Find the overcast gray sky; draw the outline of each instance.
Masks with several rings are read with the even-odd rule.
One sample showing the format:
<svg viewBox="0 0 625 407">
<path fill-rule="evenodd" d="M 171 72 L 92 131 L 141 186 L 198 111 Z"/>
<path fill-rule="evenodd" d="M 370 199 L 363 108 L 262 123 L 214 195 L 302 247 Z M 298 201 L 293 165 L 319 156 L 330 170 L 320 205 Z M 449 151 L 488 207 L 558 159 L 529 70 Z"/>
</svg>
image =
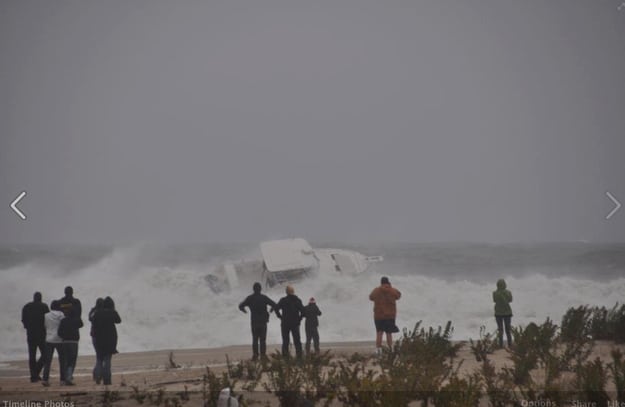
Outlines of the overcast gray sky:
<svg viewBox="0 0 625 407">
<path fill-rule="evenodd" d="M 608 190 L 625 202 L 625 9 L 618 12 L 619 1 L 576 0 L 526 1 L 486 0 L 371 1 L 367 0 L 266 1 L 66 0 L 49 1 L 3 0 L 0 4 L 0 163 L 0 242 L 70 243 L 252 241 L 273 237 L 300 236 L 317 240 L 398 241 L 625 241 L 625 210 L 605 221 L 612 206 L 604 194 Z M 7 206 L 22 189 L 29 193 L 20 206 L 29 217 L 22 222 Z"/>
</svg>

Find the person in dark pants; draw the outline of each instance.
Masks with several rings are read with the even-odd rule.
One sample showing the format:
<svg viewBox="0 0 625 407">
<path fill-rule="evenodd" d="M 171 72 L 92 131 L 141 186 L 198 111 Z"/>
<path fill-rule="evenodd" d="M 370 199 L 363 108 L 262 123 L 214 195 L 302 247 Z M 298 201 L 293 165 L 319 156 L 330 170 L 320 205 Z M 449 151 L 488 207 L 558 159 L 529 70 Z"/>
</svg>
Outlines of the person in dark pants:
<svg viewBox="0 0 625 407">
<path fill-rule="evenodd" d="M 22 310 L 22 322 L 27 334 L 27 339 L 29 359 L 30 381 L 34 383 L 41 380 L 40 374 L 44 366 L 45 360 L 46 334 L 44 319 L 45 314 L 49 312 L 48 305 L 42 302 L 42 296 L 40 292 L 34 292 L 33 301 L 25 305 Z M 37 348 L 40 353 L 40 358 L 37 360 Z"/>
<path fill-rule="evenodd" d="M 251 323 L 252 340 L 253 360 L 257 360 L 259 356 L 266 359 L 266 344 L 267 326 L 269 319 L 269 313 L 267 310 L 267 306 L 271 307 L 272 312 L 276 306 L 276 303 L 268 297 L 260 292 L 262 288 L 260 283 L 256 282 L 253 285 L 253 294 L 249 295 L 244 301 L 239 304 L 239 308 L 242 312 L 246 313 L 245 307 L 249 307 L 251 313 L 250 317 Z M 260 343 L 260 352 L 259 349 L 259 341 Z"/>
<path fill-rule="evenodd" d="M 58 334 L 58 329 L 62 320 L 65 318 L 64 314 L 61 310 L 60 304 L 58 300 L 53 300 L 50 306 L 51 311 L 45 315 L 46 340 L 45 363 L 43 370 L 43 377 L 42 384 L 47 387 L 49 384 L 49 375 L 55 349 L 57 352 L 59 363 L 60 381 L 61 385 L 65 385 L 65 379 L 66 367 L 63 341 Z"/>
<path fill-rule="evenodd" d="M 80 340 L 79 330 L 83 325 L 82 320 L 74 315 L 74 310 L 65 307 L 64 316 L 59 325 L 58 334 L 63 339 L 63 351 L 65 358 L 65 365 L 66 369 L 65 376 L 65 385 L 73 385 L 73 374 L 77 361 L 79 340 Z"/>
<path fill-rule="evenodd" d="M 286 286 L 286 296 L 280 299 L 275 308 L 276 313 L 281 320 L 282 348 L 282 354 L 285 358 L 289 356 L 289 348 L 290 336 L 292 336 L 297 358 L 301 359 L 303 353 L 300 335 L 300 324 L 304 311 L 304 307 L 301 300 L 295 295 L 293 286 Z"/>
<path fill-rule="evenodd" d="M 316 303 L 315 297 L 311 297 L 308 304 L 304 308 L 305 328 L 306 340 L 305 351 L 306 349 L 306 354 L 310 354 L 311 341 L 315 342 L 314 343 L 314 349 L 316 353 L 320 352 L 319 340 L 318 325 L 318 317 L 322 315 L 322 314 Z"/>
<path fill-rule="evenodd" d="M 117 348 L 118 337 L 115 325 L 121 323 L 121 319 L 115 308 L 114 302 L 111 297 L 106 297 L 103 301 L 102 308 L 97 310 L 94 314 L 93 319 L 93 327 L 97 360 L 96 365 L 95 379 L 98 385 L 102 378 L 104 385 L 111 385 L 112 380 L 111 363 L 113 354 L 118 353 Z"/>
<path fill-rule="evenodd" d="M 495 303 L 494 308 L 496 321 L 498 328 L 498 338 L 499 346 L 503 348 L 503 338 L 504 328 L 507 337 L 508 347 L 512 346 L 511 324 L 512 310 L 510 304 L 513 299 L 511 292 L 506 287 L 505 280 L 501 279 L 497 281 L 497 290 L 493 292 L 493 302 Z"/>
<path fill-rule="evenodd" d="M 94 333 L 93 319 L 96 312 L 102 308 L 103 303 L 104 299 L 102 298 L 97 298 L 96 302 L 94 307 L 89 311 L 88 318 L 91 324 L 90 335 L 92 339 L 92 343 L 95 351 L 97 352 Z M 99 362 L 96 358 L 96 363 L 93 369 L 92 374 L 92 378 L 98 385 L 101 380 L 101 373 L 99 373 Z"/>
<path fill-rule="evenodd" d="M 77 359 L 78 354 L 79 334 L 79 328 L 83 327 L 83 322 L 81 318 L 82 309 L 80 300 L 73 296 L 73 289 L 70 285 L 64 288 L 65 296 L 59 300 L 60 306 L 65 316 L 59 327 L 59 333 L 63 340 L 66 365 L 66 379 L 65 381 L 67 385 L 73 385 L 73 373 Z"/>
</svg>

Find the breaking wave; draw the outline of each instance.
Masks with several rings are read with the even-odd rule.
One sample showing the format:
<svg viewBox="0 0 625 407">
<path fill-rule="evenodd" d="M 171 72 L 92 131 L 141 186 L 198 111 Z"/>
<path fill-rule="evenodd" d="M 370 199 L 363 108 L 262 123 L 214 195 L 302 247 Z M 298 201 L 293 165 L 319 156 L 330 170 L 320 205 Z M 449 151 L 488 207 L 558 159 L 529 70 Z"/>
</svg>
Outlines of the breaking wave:
<svg viewBox="0 0 625 407">
<path fill-rule="evenodd" d="M 110 295 L 115 301 L 123 322 L 118 327 L 120 352 L 168 349 L 212 347 L 250 343 L 249 314 L 240 313 L 237 306 L 251 291 L 251 287 L 242 287 L 229 293 L 213 294 L 203 278 L 224 259 L 239 255 L 253 255 L 253 245 L 204 249 L 161 250 L 139 246 L 101 251 L 76 261 L 77 252 L 62 252 L 63 260 L 50 261 L 54 256 L 23 255 L 23 259 L 1 265 L 2 284 L 0 293 L 0 361 L 27 359 L 25 332 L 20 322 L 21 307 L 31 299 L 34 291 L 42 291 L 45 303 L 61 297 L 65 285 L 72 285 L 76 296 L 83 303 L 83 321 L 97 298 Z M 625 274 L 619 263 L 617 269 L 601 278 L 594 278 L 590 259 L 587 272 L 572 271 L 575 267 L 550 264 L 500 268 L 480 274 L 462 273 L 452 264 L 423 264 L 423 258 L 389 246 L 382 254 L 370 248 L 357 248 L 367 255 L 384 254 L 388 260 L 378 265 L 378 269 L 355 277 L 337 275 L 323 276 L 302 282 L 294 288 L 303 301 L 314 295 L 323 314 L 320 318 L 321 341 L 373 340 L 375 335 L 369 293 L 376 286 L 382 273 L 389 276 L 393 285 L 403 293 L 398 305 L 397 326 L 410 328 L 421 319 L 425 326 L 439 326 L 451 319 L 455 328 L 454 339 L 476 338 L 482 325 L 491 331 L 495 329 L 491 296 L 497 278 L 504 277 L 513 293 L 513 324 L 540 322 L 549 317 L 557 323 L 568 307 L 584 304 L 611 306 L 622 300 L 625 289 Z M 272 315 L 268 331 L 268 343 L 280 343 L 279 319 Z M 86 327 L 81 330 L 80 354 L 89 354 L 93 351 Z M 277 287 L 265 293 L 277 301 L 284 293 Z M 417 267 L 413 264 L 417 257 L 421 262 Z M 605 262 L 605 257 L 599 256 L 597 262 Z"/>
</svg>

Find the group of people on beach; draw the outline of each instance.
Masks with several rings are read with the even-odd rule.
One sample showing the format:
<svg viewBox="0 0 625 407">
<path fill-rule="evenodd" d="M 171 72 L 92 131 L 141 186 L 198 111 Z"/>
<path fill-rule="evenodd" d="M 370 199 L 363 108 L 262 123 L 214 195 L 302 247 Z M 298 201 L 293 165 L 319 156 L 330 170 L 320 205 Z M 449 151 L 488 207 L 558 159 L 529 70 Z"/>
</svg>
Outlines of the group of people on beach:
<svg viewBox="0 0 625 407">
<path fill-rule="evenodd" d="M 73 374 L 78 356 L 79 330 L 83 327 L 81 302 L 73 296 L 73 288 L 69 286 L 64 289 L 65 297 L 51 302 L 50 307 L 42 301 L 42 293 L 34 293 L 33 301 L 25 305 L 22 310 L 22 322 L 27 334 L 30 376 L 31 383 L 42 381 L 43 386 L 49 386 L 49 377 L 54 351 L 57 351 L 61 385 L 73 385 Z M 318 317 L 322 315 L 314 297 L 310 298 L 306 307 L 296 294 L 294 287 L 288 284 L 285 289 L 286 295 L 276 303 L 261 292 L 263 287 L 257 281 L 253 286 L 253 293 L 245 298 L 239 305 L 239 309 L 245 313 L 250 309 L 253 359 L 266 358 L 266 338 L 270 312 L 274 312 L 281 321 L 282 355 L 288 357 L 291 336 L 294 344 L 297 359 L 302 359 L 303 353 L 300 332 L 301 321 L 305 319 L 306 354 L 310 353 L 312 343 L 315 353 L 320 353 L 319 322 Z M 98 384 L 111 385 L 111 357 L 117 353 L 117 331 L 115 325 L 122 322 L 111 297 L 98 298 L 88 315 L 91 326 L 90 334 L 96 355 L 96 362 L 93 372 L 93 380 Z M 368 298 L 374 303 L 373 313 L 376 336 L 376 354 L 381 354 L 383 338 L 386 334 L 386 344 L 390 348 L 393 342 L 392 334 L 400 331 L 396 324 L 397 307 L 395 302 L 401 298 L 401 292 L 392 286 L 388 277 L 382 277 L 379 286 L 373 289 Z M 500 279 L 492 295 L 498 332 L 499 347 L 503 347 L 503 336 L 505 331 L 508 346 L 512 346 L 511 325 L 512 310 L 510 306 L 512 295 L 504 280 Z M 37 360 L 37 348 L 41 354 Z"/>
<path fill-rule="evenodd" d="M 293 286 L 289 285 L 285 288 L 286 295 L 276 303 L 261 292 L 262 288 L 260 283 L 256 282 L 253 286 L 253 293 L 247 297 L 239 305 L 239 309 L 244 313 L 248 307 L 251 312 L 251 324 L 253 361 L 259 358 L 266 358 L 266 342 L 267 328 L 270 312 L 274 312 L 281 321 L 282 349 L 282 355 L 288 357 L 291 336 L 294 344 L 297 359 L 302 358 L 303 352 L 300 334 L 300 322 L 305 319 L 306 354 L 310 353 L 311 342 L 313 343 L 315 354 L 320 352 L 318 325 L 318 317 L 322 315 L 314 297 L 310 298 L 308 303 L 305 307 L 300 298 L 296 295 Z M 376 352 L 381 353 L 382 339 L 385 333 L 388 346 L 392 346 L 392 334 L 400 330 L 395 324 L 396 312 L 396 302 L 401 296 L 400 291 L 390 285 L 389 277 L 382 277 L 380 286 L 375 288 L 368 297 L 374 302 L 374 322 L 377 334 L 376 339 Z"/>
<path fill-rule="evenodd" d="M 314 297 L 310 298 L 308 303 L 305 307 L 300 298 L 296 296 L 293 286 L 287 285 L 285 290 L 287 294 L 276 303 L 268 297 L 261 293 L 262 287 L 257 281 L 253 286 L 253 293 L 245 298 L 239 305 L 239 309 L 246 313 L 246 308 L 250 308 L 253 360 L 266 357 L 266 342 L 267 328 L 270 312 L 274 312 L 281 321 L 282 349 L 283 356 L 289 356 L 290 339 L 292 336 L 297 358 L 301 358 L 303 354 L 300 332 L 300 322 L 305 318 L 306 353 L 310 354 L 311 341 L 317 354 L 320 350 L 318 327 L 318 317 L 322 315 Z M 271 307 L 269 312 L 266 308 Z"/>
<path fill-rule="evenodd" d="M 51 301 L 49 309 L 47 304 L 42 301 L 42 293 L 36 292 L 33 297 L 33 301 L 25 305 L 22 310 L 22 322 L 27 334 L 29 360 L 30 380 L 34 383 L 39 381 L 46 387 L 50 385 L 49 376 L 53 357 L 55 350 L 59 361 L 60 384 L 70 386 L 74 384 L 73 375 L 77 361 L 80 330 L 84 325 L 82 319 L 82 308 L 80 300 L 73 296 L 73 289 L 70 285 L 64 289 L 65 296 L 61 299 Z M 99 299 L 89 313 L 89 320 L 92 324 L 90 333 L 96 353 L 96 364 L 93 370 L 94 381 L 98 384 L 103 381 L 105 385 L 111 384 L 111 356 L 117 352 L 117 333 L 115 325 L 122 322 L 115 308 L 114 301 L 109 297 Z M 41 354 L 37 360 L 37 349 Z"/>
<path fill-rule="evenodd" d="M 306 353 L 310 353 L 311 340 L 314 344 L 314 350 L 317 354 L 320 349 L 319 343 L 318 318 L 321 314 L 314 297 L 310 298 L 308 305 L 304 306 L 300 298 L 296 296 L 294 288 L 290 285 L 286 286 L 286 296 L 282 298 L 276 303 L 261 292 L 262 288 L 260 283 L 256 282 L 253 286 L 253 293 L 247 297 L 239 305 L 239 309 L 244 313 L 248 307 L 251 312 L 251 325 L 253 361 L 259 358 L 266 358 L 266 342 L 267 328 L 270 312 L 274 312 L 281 321 L 282 347 L 282 356 L 289 356 L 290 339 L 292 336 L 297 358 L 301 358 L 303 353 L 300 335 L 300 322 L 305 319 Z M 395 302 L 401 298 L 401 292 L 390 284 L 389 277 L 383 276 L 378 287 L 375 287 L 368 297 L 374 304 L 373 310 L 376 333 L 376 354 L 381 354 L 383 338 L 386 334 L 386 344 L 391 349 L 393 342 L 392 333 L 400 332 L 396 322 L 397 308 Z M 503 334 L 506 334 L 508 346 L 512 346 L 511 323 L 512 311 L 510 305 L 512 301 L 512 295 L 504 280 L 500 279 L 497 283 L 497 288 L 492 295 L 498 332 L 498 345 L 503 348 Z"/>
</svg>

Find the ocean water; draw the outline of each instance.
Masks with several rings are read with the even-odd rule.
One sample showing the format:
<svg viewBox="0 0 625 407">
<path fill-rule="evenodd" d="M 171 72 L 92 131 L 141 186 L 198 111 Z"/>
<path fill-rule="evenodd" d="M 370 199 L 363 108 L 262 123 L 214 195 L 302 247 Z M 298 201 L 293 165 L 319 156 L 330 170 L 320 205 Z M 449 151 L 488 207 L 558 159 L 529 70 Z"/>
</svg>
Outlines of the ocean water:
<svg viewBox="0 0 625 407">
<path fill-rule="evenodd" d="M 492 331 L 496 329 L 491 294 L 498 278 L 505 278 L 513 295 L 513 324 L 539 323 L 549 317 L 557 323 L 568 307 L 584 304 L 608 306 L 625 301 L 625 245 L 599 245 L 582 243 L 529 245 L 436 244 L 388 243 L 383 244 L 351 245 L 346 243 L 310 242 L 315 247 L 332 247 L 354 249 L 366 255 L 383 255 L 386 259 L 360 276 L 322 276 L 301 282 L 295 286 L 296 293 L 305 302 L 313 295 L 323 313 L 320 319 L 320 341 L 374 340 L 375 335 L 369 294 L 383 274 L 389 276 L 392 284 L 403 293 L 398 305 L 397 326 L 411 328 L 419 320 L 426 326 L 440 326 L 451 320 L 454 327 L 454 339 L 478 338 L 481 325 Z M 251 291 L 251 287 L 243 287 L 229 293 L 213 294 L 203 278 L 223 261 L 260 255 L 255 244 L 229 244 L 162 246 L 144 244 L 121 247 L 29 246 L 0 248 L 0 361 L 27 359 L 25 332 L 20 321 L 22 305 L 32 300 L 34 291 L 41 291 L 45 302 L 62 297 L 65 285 L 73 285 L 75 296 L 82 301 L 85 326 L 81 331 L 80 354 L 93 354 L 86 315 L 98 297 L 112 296 L 123 321 L 118 327 L 120 352 L 165 349 L 211 347 L 250 343 L 249 314 L 240 313 L 237 306 Z M 279 320 L 272 314 L 268 331 L 268 343 L 280 343 Z M 284 295 L 280 287 L 264 292 L 276 301 Z"/>
</svg>

